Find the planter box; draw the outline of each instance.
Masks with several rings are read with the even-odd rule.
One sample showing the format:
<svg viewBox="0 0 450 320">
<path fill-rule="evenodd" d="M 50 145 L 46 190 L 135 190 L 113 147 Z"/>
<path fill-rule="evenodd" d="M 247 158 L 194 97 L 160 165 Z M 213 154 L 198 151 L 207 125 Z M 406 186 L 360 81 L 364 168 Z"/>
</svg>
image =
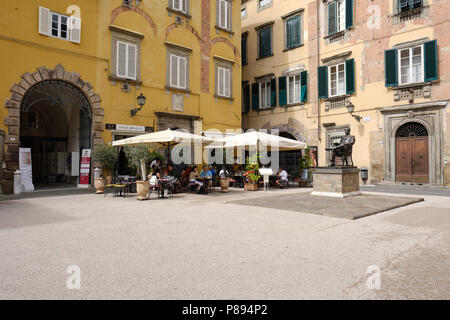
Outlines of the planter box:
<svg viewBox="0 0 450 320">
<path fill-rule="evenodd" d="M 256 183 L 245 183 L 244 186 L 244 190 L 249 191 L 258 191 L 258 184 Z"/>
</svg>

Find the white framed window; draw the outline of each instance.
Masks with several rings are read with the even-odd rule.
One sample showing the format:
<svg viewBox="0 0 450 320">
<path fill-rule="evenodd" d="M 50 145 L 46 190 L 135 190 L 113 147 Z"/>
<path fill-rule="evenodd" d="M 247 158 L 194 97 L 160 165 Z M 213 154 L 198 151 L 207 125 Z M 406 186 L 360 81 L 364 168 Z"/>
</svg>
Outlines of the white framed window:
<svg viewBox="0 0 450 320">
<path fill-rule="evenodd" d="M 272 4 L 272 0 L 258 0 L 258 4 L 259 8 L 261 8 L 269 6 Z"/>
<path fill-rule="evenodd" d="M 400 84 L 419 83 L 424 81 L 424 64 L 423 45 L 419 45 L 411 48 L 399 49 L 398 59 L 399 59 L 398 65 L 399 67 L 399 76 Z"/>
<path fill-rule="evenodd" d="M 217 95 L 221 97 L 224 97 L 231 98 L 231 70 L 228 68 L 226 68 L 218 66 L 217 69 Z"/>
<path fill-rule="evenodd" d="M 259 99 L 260 103 L 260 109 L 270 108 L 271 106 L 271 83 L 269 79 L 268 81 L 262 82 L 259 83 L 260 89 L 259 91 L 260 95 Z"/>
<path fill-rule="evenodd" d="M 136 80 L 137 68 L 137 47 L 136 45 L 120 41 L 117 41 L 117 70 L 116 68 L 117 77 L 134 80 Z"/>
<path fill-rule="evenodd" d="M 331 97 L 335 96 L 344 95 L 346 92 L 346 85 L 345 78 L 346 80 L 345 67 L 345 63 L 340 63 L 340 64 L 329 66 L 329 96 Z"/>
<path fill-rule="evenodd" d="M 54 12 L 47 8 L 43 7 L 39 7 L 39 33 L 46 36 L 52 37 L 69 41 L 77 43 L 81 43 L 81 19 L 77 17 L 73 16 L 68 16 Z"/>
<path fill-rule="evenodd" d="M 297 75 L 292 75 L 287 77 L 287 90 L 288 104 L 297 103 L 301 102 L 301 79 L 300 74 L 295 74 Z"/>
<path fill-rule="evenodd" d="M 62 39 L 67 40 L 69 39 L 69 30 L 68 25 L 69 21 L 69 17 L 67 16 L 52 12 L 51 15 L 51 36 Z"/>
<path fill-rule="evenodd" d="M 185 3 L 189 0 L 171 0 L 172 8 L 174 10 L 181 11 L 179 12 L 187 13 L 187 4 Z"/>
<path fill-rule="evenodd" d="M 217 15 L 218 21 L 218 26 L 221 28 L 229 30 L 231 29 L 231 3 L 227 0 L 219 0 L 217 1 L 218 11 L 218 17 Z"/>
<path fill-rule="evenodd" d="M 243 20 L 247 18 L 247 8 L 245 7 L 241 9 L 241 19 Z"/>
<path fill-rule="evenodd" d="M 187 89 L 187 58 L 184 56 L 180 56 L 172 53 L 168 55 L 170 60 L 169 65 L 169 83 L 171 87 L 176 88 L 183 89 Z"/>
<path fill-rule="evenodd" d="M 338 32 L 346 30 L 346 0 L 336 0 L 328 4 L 328 34 L 331 35 Z"/>
</svg>

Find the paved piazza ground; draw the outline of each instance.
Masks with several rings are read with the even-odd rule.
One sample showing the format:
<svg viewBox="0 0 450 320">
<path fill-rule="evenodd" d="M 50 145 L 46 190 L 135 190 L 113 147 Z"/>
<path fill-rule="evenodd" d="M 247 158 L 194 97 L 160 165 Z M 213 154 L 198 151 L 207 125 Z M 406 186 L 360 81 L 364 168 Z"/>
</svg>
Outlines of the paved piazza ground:
<svg viewBox="0 0 450 320">
<path fill-rule="evenodd" d="M 289 199 L 295 200 L 311 189 L 292 189 L 263 192 L 245 192 L 234 190 L 228 194 L 213 193 L 209 195 L 183 194 L 164 200 L 137 201 L 133 198 L 105 198 L 101 195 L 88 194 L 0 201 L 0 299 L 30 298 L 61 299 L 123 298 L 138 299 L 356 299 L 423 299 L 450 298 L 450 197 L 423 195 L 424 201 L 356 220 L 343 219 L 302 212 L 301 204 L 294 210 L 289 204 Z M 67 268 L 72 265 L 79 266 L 81 273 L 81 290 L 70 290 L 65 286 L 68 278 Z M 277 201 L 278 208 L 248 205 L 249 200 L 258 205 L 264 197 L 282 196 L 285 203 Z M 379 267 L 380 289 L 368 289 L 367 282 L 369 276 L 377 276 Z M 368 266 L 376 266 L 373 273 L 367 273 Z M 404 197 L 418 197 L 414 195 L 398 194 Z"/>
</svg>

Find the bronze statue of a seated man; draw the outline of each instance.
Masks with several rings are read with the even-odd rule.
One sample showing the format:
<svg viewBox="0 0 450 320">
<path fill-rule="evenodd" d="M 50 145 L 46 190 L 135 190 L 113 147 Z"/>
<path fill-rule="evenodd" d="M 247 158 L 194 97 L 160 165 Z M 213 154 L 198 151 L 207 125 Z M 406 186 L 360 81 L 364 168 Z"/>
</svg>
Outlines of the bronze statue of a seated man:
<svg viewBox="0 0 450 320">
<path fill-rule="evenodd" d="M 348 157 L 350 157 L 351 162 L 351 166 L 353 166 L 352 153 L 352 149 L 353 145 L 355 142 L 355 137 L 351 135 L 350 134 L 350 128 L 345 129 L 345 136 L 340 140 L 339 144 L 331 148 L 327 148 L 326 151 L 332 151 L 331 166 L 335 166 L 336 164 L 336 156 L 341 157 L 342 157 L 344 166 L 348 166 Z"/>
</svg>

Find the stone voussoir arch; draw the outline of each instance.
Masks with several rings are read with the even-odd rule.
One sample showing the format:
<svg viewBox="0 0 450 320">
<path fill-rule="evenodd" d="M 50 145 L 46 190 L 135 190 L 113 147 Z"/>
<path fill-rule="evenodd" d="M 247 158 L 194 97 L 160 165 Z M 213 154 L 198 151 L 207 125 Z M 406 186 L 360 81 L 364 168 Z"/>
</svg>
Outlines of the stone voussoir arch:
<svg viewBox="0 0 450 320">
<path fill-rule="evenodd" d="M 7 194 L 13 193 L 13 189 L 14 171 L 19 169 L 20 122 L 20 111 L 23 99 L 28 90 L 37 84 L 47 81 L 55 80 L 67 82 L 81 91 L 86 97 L 91 107 L 92 115 L 92 143 L 93 147 L 103 144 L 102 133 L 104 130 L 103 120 L 104 116 L 104 110 L 101 106 L 102 101 L 99 95 L 93 90 L 93 86 L 88 82 L 85 82 L 77 72 L 72 72 L 66 71 L 62 65 L 58 64 L 54 69 L 49 69 L 45 67 L 38 67 L 36 71 L 32 73 L 28 72 L 24 73 L 18 83 L 14 83 L 10 88 L 11 96 L 5 100 L 5 107 L 8 111 L 8 115 L 4 119 L 4 123 L 7 129 L 7 134 L 4 142 L 5 148 L 2 187 L 3 192 Z"/>
</svg>

